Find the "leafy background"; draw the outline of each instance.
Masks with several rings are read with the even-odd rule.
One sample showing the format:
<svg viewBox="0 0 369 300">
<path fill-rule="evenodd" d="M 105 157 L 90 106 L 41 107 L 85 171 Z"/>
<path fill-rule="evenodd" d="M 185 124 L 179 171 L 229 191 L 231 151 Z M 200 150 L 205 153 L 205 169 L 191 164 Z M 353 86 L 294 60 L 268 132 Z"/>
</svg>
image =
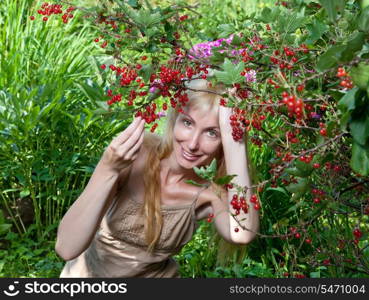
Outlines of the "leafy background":
<svg viewBox="0 0 369 300">
<path fill-rule="evenodd" d="M 119 114 L 100 113 L 105 109 L 102 99 L 106 83 L 99 67 L 102 63 L 109 64 L 112 58 L 103 54 L 100 48 L 92 42 L 96 38 L 94 29 L 77 22 L 77 15 L 67 26 L 56 20 L 45 23 L 29 21 L 30 12 L 34 12 L 43 1 L 21 0 L 3 0 L 0 5 L 0 196 L 0 277 L 58 277 L 65 262 L 54 252 L 56 230 L 61 217 L 82 191 L 103 151 L 113 137 L 130 123 L 132 117 L 124 111 Z M 217 241 L 210 238 L 215 228 L 203 220 L 193 239 L 175 258 L 179 262 L 182 277 L 282 277 L 302 275 L 309 277 L 365 277 L 369 276 L 367 236 L 360 242 L 364 250 L 358 268 L 354 268 L 349 260 L 357 262 L 353 246 L 338 250 L 337 236 L 348 241 L 352 234 L 352 228 L 359 223 L 368 225 L 368 217 L 355 214 L 338 216 L 322 215 L 309 229 L 309 233 L 320 247 L 321 253 L 311 246 L 295 240 L 284 240 L 272 238 L 258 239 L 230 257 L 222 264 L 217 263 Z M 197 10 L 199 17 L 190 26 L 192 43 L 197 43 L 226 37 L 233 32 L 249 26 L 255 17 L 260 21 L 277 27 L 287 44 L 302 35 L 301 27 L 308 32 L 306 43 L 316 46 L 323 54 L 318 63 L 318 70 L 323 71 L 341 62 L 350 61 L 364 39 L 363 34 L 355 32 L 350 35 L 354 13 L 346 9 L 353 1 L 326 1 L 300 1 L 301 9 L 292 14 L 275 10 L 275 0 L 251 1 L 211 0 L 201 2 Z M 340 99 L 338 105 L 342 113 L 341 127 L 350 126 L 354 139 L 351 165 L 364 173 L 369 170 L 369 156 L 365 147 L 369 134 L 367 118 L 369 114 L 362 115 L 362 109 L 367 103 L 366 89 L 368 81 L 368 66 L 360 65 L 351 73 L 358 86 Z M 263 212 L 261 228 L 264 234 L 274 234 L 279 227 L 295 223 L 306 211 L 300 210 L 290 193 L 299 192 L 301 197 L 306 191 L 305 177 L 312 171 L 298 164 L 288 171 L 301 177 L 299 184 L 288 188 L 269 188 L 262 194 Z M 251 156 L 263 179 L 269 179 L 268 164 L 275 154 L 269 147 L 251 147 Z M 324 9 L 320 10 L 310 19 L 304 13 L 303 4 L 320 2 Z M 356 22 L 364 30 L 369 29 L 365 12 Z M 333 46 L 324 42 L 338 36 L 342 38 Z M 90 6 L 95 3 L 87 1 L 77 1 L 80 6 Z M 328 188 L 334 190 L 337 178 L 332 178 Z M 324 263 L 329 252 L 334 263 Z M 345 14 L 336 27 L 334 21 L 341 14 Z M 167 4 L 171 1 L 153 1 L 154 4 Z M 271 126 L 277 128 L 281 125 L 276 119 Z M 158 132 L 162 133 L 163 118 L 159 124 Z M 352 122 L 350 115 L 361 115 Z M 346 153 L 345 158 L 350 159 L 352 153 Z M 227 66 L 225 62 L 224 71 L 228 74 Z M 369 229 L 362 225 L 363 231 Z"/>
</svg>

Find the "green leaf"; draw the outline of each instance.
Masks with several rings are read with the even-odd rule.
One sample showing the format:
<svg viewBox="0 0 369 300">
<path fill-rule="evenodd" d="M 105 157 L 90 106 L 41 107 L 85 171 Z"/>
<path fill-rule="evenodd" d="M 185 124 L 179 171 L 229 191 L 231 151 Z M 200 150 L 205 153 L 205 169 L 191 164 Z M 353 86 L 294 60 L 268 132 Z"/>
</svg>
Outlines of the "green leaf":
<svg viewBox="0 0 369 300">
<path fill-rule="evenodd" d="M 268 8 L 270 7 L 265 7 L 262 11 L 260 17 L 259 15 L 259 20 L 265 23 L 273 23 L 279 16 L 281 12 L 282 11 L 278 8 L 280 7 L 275 7 L 272 9 Z"/>
<path fill-rule="evenodd" d="M 127 3 L 129 5 L 134 8 L 138 8 L 138 4 L 137 0 L 128 0 Z"/>
<path fill-rule="evenodd" d="M 280 18 L 276 19 L 278 20 L 278 31 L 282 33 L 293 33 L 305 23 L 306 19 L 306 17 L 301 13 L 297 14 L 295 13 L 293 14 L 289 13 L 287 14 L 283 14 Z"/>
<path fill-rule="evenodd" d="M 138 74 L 144 79 L 144 81 L 148 82 L 150 79 L 151 74 L 154 72 L 153 68 L 151 64 L 146 64 L 144 65 L 141 66 L 143 67 L 139 70 Z"/>
<path fill-rule="evenodd" d="M 350 37 L 347 42 L 348 43 L 345 43 L 346 48 L 342 53 L 339 59 L 341 63 L 349 62 L 353 59 L 357 52 L 358 51 L 362 49 L 365 39 L 365 34 L 362 32 L 357 32 L 350 36 Z"/>
<path fill-rule="evenodd" d="M 362 175 L 363 176 L 368 176 L 369 174 L 369 148 L 367 144 L 366 148 L 355 142 L 353 142 L 352 151 L 352 155 L 350 163 L 351 168 L 356 172 Z"/>
<path fill-rule="evenodd" d="M 20 197 L 23 198 L 28 196 L 29 194 L 30 196 L 30 191 L 27 189 L 23 190 L 20 192 Z"/>
<path fill-rule="evenodd" d="M 302 172 L 298 169 L 295 167 L 291 167 L 293 168 L 286 168 L 285 171 L 287 173 L 290 175 L 300 177 L 304 177 Z"/>
<path fill-rule="evenodd" d="M 325 24 L 321 22 L 317 19 L 313 19 L 313 23 L 306 26 L 309 31 L 309 36 L 305 43 L 310 44 L 314 44 L 317 40 L 321 38 L 324 33 L 328 31 L 329 27 Z"/>
<path fill-rule="evenodd" d="M 321 274 L 320 271 L 316 271 L 318 272 L 310 272 L 310 278 L 321 278 Z"/>
<path fill-rule="evenodd" d="M 234 177 L 238 176 L 236 175 L 226 175 L 224 176 L 219 178 L 214 181 L 216 184 L 220 185 L 224 185 L 230 183 Z"/>
<path fill-rule="evenodd" d="M 289 196 L 284 188 L 280 187 L 272 188 L 274 187 L 269 187 L 265 190 L 267 191 L 271 190 L 272 191 L 277 191 L 283 193 L 286 197 L 290 197 Z"/>
<path fill-rule="evenodd" d="M 213 181 L 214 176 L 215 177 L 217 170 L 217 163 L 215 158 L 214 158 L 210 165 L 205 167 L 199 167 L 201 168 L 195 167 L 193 169 L 194 171 L 199 177 L 209 181 Z"/>
<path fill-rule="evenodd" d="M 217 162 L 215 158 L 214 158 L 211 163 L 209 167 L 208 168 L 209 171 L 213 173 L 216 172 L 217 168 Z"/>
<path fill-rule="evenodd" d="M 360 4 L 362 9 L 366 9 L 369 5 L 369 0 L 360 0 Z"/>
<path fill-rule="evenodd" d="M 76 84 L 85 95 L 92 101 L 96 104 L 97 102 L 101 101 L 106 98 L 106 97 L 102 88 L 97 85 L 96 83 L 88 81 L 84 82 L 86 83 L 76 83 Z"/>
<path fill-rule="evenodd" d="M 237 35 L 239 34 L 234 34 L 233 37 L 231 44 L 231 45 L 240 46 L 242 42 L 242 39 Z"/>
<path fill-rule="evenodd" d="M 339 122 L 340 124 L 340 130 L 343 131 L 347 131 L 347 124 L 350 122 L 351 118 L 351 114 L 353 114 L 349 111 L 348 111 L 344 113 L 343 113 L 341 117 Z"/>
<path fill-rule="evenodd" d="M 318 71 L 322 72 L 337 65 L 340 60 L 342 53 L 346 48 L 346 46 L 344 45 L 337 45 L 328 49 L 324 54 L 320 56 L 318 61 L 317 66 Z"/>
<path fill-rule="evenodd" d="M 231 34 L 235 32 L 236 30 L 234 26 L 230 24 L 222 24 L 218 26 L 217 25 L 217 30 L 221 33 L 217 36 L 220 38 L 228 38 Z"/>
<path fill-rule="evenodd" d="M 369 30 L 369 7 L 365 7 L 365 8 L 361 13 L 358 19 L 357 24 L 359 30 L 364 32 L 368 32 Z"/>
<path fill-rule="evenodd" d="M 352 111 L 354 110 L 356 106 L 355 103 L 355 99 L 359 90 L 357 87 L 354 87 L 354 88 L 350 90 L 342 97 L 338 103 L 338 108 L 342 111 Z"/>
<path fill-rule="evenodd" d="M 227 57 L 221 67 L 224 71 L 214 71 L 214 73 L 217 79 L 221 82 L 225 84 L 230 84 L 239 83 L 244 81 L 244 77 L 239 74 L 244 70 L 244 62 L 240 62 L 236 65 L 231 62 Z"/>
<path fill-rule="evenodd" d="M 342 13 L 344 9 L 345 5 L 345 0 L 319 0 L 319 1 L 323 7 L 324 7 L 327 12 L 329 18 L 331 22 L 332 22 L 336 21 L 337 15 L 337 13 Z"/>
<path fill-rule="evenodd" d="M 297 192 L 292 194 L 294 195 L 291 198 L 291 200 L 297 203 L 287 209 L 287 213 L 295 211 L 300 207 L 304 205 L 305 203 L 306 202 L 302 201 L 297 202 L 300 198 L 304 196 L 306 194 L 303 192 Z"/>
<path fill-rule="evenodd" d="M 334 154 L 330 152 L 331 153 L 329 153 L 322 159 L 321 164 L 322 165 L 323 165 L 327 162 L 330 162 L 335 159 L 335 158 Z"/>
<path fill-rule="evenodd" d="M 353 81 L 360 89 L 367 90 L 369 81 L 369 65 L 362 63 L 360 63 L 357 67 L 353 67 L 350 72 L 350 76 L 351 76 Z"/>
<path fill-rule="evenodd" d="M 298 178 L 297 181 L 298 181 L 297 183 L 293 183 L 287 186 L 286 188 L 289 192 L 294 193 L 302 193 L 306 192 L 309 188 L 309 182 L 307 178 Z"/>
<path fill-rule="evenodd" d="M 368 114 L 364 114 L 351 120 L 349 127 L 353 137 L 356 142 L 363 146 L 367 143 L 369 135 L 369 116 Z"/>
<path fill-rule="evenodd" d="M 189 184 L 201 187 L 205 186 L 202 184 L 200 184 L 192 180 L 186 180 L 185 182 Z"/>
<path fill-rule="evenodd" d="M 303 174 L 301 177 L 305 177 L 309 176 L 312 172 L 314 168 L 313 167 L 311 163 L 306 163 L 298 159 L 296 160 L 295 161 L 295 165 L 298 170 Z"/>
<path fill-rule="evenodd" d="M 0 224 L 0 235 L 4 234 L 8 232 L 12 226 L 12 224 Z"/>
<path fill-rule="evenodd" d="M 160 23 L 163 18 L 160 13 L 156 12 L 157 13 L 152 13 L 150 10 L 142 9 L 137 12 L 139 13 L 133 13 L 132 16 L 133 20 L 137 23 L 141 24 L 144 27 L 150 27 L 159 23 Z"/>
</svg>

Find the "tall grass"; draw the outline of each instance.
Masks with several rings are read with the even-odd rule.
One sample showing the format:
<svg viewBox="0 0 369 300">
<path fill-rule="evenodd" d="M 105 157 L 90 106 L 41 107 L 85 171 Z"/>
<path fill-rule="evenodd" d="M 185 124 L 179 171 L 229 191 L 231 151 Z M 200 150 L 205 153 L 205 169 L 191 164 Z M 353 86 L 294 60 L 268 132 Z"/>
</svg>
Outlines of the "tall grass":
<svg viewBox="0 0 369 300">
<path fill-rule="evenodd" d="M 47 22 L 40 20 L 30 21 L 29 17 L 40 5 L 41 1 L 17 0 L 19 1 L 6 0 L 0 4 L 1 27 L 0 40 L 0 163 L 1 174 L 0 183 L 1 206 L 5 213 L 10 216 L 12 223 L 19 233 L 26 233 L 25 215 L 33 215 L 37 230 L 40 237 L 45 227 L 55 225 L 72 202 L 78 195 L 92 171 L 106 141 L 125 124 L 116 120 L 105 121 L 94 115 L 95 104 L 88 99 L 80 87 L 88 87 L 87 80 L 96 80 L 97 69 L 94 57 L 100 55 L 93 42 L 94 34 L 88 25 L 81 25 L 73 20 L 68 24 L 63 24 L 60 19 L 52 18 Z"/>
</svg>

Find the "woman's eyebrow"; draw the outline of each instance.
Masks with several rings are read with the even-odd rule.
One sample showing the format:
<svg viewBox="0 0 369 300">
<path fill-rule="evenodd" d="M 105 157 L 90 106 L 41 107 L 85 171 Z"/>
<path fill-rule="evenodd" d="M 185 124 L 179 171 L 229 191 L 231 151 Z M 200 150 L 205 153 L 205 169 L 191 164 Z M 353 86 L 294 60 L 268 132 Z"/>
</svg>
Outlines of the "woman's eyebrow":
<svg viewBox="0 0 369 300">
<path fill-rule="evenodd" d="M 188 114 L 184 112 L 182 112 L 182 114 L 189 118 L 192 122 L 196 124 L 195 120 Z M 216 126 L 212 126 L 205 128 L 208 129 L 219 129 L 219 126 L 215 125 Z"/>
</svg>

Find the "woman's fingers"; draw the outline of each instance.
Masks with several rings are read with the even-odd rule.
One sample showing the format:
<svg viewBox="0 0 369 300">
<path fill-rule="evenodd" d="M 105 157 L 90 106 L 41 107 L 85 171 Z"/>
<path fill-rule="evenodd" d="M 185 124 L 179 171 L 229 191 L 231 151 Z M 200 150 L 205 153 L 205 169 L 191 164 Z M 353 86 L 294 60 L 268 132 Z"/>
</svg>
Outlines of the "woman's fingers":
<svg viewBox="0 0 369 300">
<path fill-rule="evenodd" d="M 133 147 L 137 144 L 141 136 L 144 131 L 144 126 L 145 122 L 143 119 L 136 129 L 130 137 L 123 143 L 119 145 L 118 146 L 118 154 L 126 156 L 126 155 L 131 149 Z"/>
<path fill-rule="evenodd" d="M 119 146 L 121 144 L 125 143 L 136 130 L 144 120 L 140 117 L 136 117 L 132 123 L 123 131 L 113 140 L 113 143 L 117 146 Z"/>
<path fill-rule="evenodd" d="M 144 135 L 145 131 L 142 131 L 141 135 L 137 143 L 128 151 L 126 155 L 127 157 L 132 159 L 133 160 L 135 159 L 138 153 L 139 152 L 142 145 L 144 139 Z"/>
</svg>

